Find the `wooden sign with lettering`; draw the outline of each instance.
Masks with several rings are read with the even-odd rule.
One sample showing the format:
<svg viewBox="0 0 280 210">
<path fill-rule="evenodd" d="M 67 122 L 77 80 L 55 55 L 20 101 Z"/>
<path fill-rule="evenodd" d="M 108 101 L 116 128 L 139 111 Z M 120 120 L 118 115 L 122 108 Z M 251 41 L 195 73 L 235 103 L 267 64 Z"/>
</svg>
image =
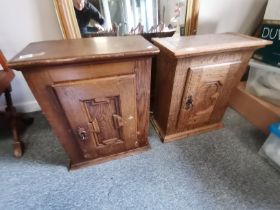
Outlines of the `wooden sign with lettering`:
<svg viewBox="0 0 280 210">
<path fill-rule="evenodd" d="M 269 45 L 264 48 L 257 50 L 255 54 L 254 53 L 254 58 L 270 64 L 272 65 L 279 66 L 280 66 L 280 24 L 274 24 L 264 23 L 261 30 L 260 37 L 264 39 L 273 41 L 273 45 Z"/>
</svg>

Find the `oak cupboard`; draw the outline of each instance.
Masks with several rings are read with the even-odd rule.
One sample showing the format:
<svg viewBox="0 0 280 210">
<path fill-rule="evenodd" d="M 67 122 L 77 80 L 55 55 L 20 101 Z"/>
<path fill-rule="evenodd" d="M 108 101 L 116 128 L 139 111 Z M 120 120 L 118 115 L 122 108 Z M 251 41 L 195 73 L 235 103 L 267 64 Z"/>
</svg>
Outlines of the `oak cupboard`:
<svg viewBox="0 0 280 210">
<path fill-rule="evenodd" d="M 157 57 L 157 62 L 154 104 L 154 115 L 152 121 L 161 138 L 165 142 L 175 140 L 195 134 L 223 127 L 221 121 L 228 104 L 230 93 L 240 80 L 247 67 L 248 62 L 255 50 L 272 42 L 239 34 L 229 33 L 223 34 L 214 34 L 191 36 L 188 37 L 154 38 L 153 43 L 160 49 L 160 53 Z"/>
<path fill-rule="evenodd" d="M 37 42 L 29 45 L 9 62 L 9 67 L 21 71 L 50 124 L 70 159 L 70 169 L 76 168 L 109 160 L 132 153 L 145 150 L 149 147 L 148 139 L 150 81 L 152 56 L 159 53 L 159 49 L 139 36 L 130 36 L 126 37 L 102 37 L 83 39 Z"/>
</svg>

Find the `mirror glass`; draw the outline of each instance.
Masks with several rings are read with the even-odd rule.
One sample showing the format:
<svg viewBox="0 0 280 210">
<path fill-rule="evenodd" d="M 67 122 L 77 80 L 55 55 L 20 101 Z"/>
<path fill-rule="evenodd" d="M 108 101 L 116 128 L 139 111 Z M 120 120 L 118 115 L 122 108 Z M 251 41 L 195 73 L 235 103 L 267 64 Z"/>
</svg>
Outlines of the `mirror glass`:
<svg viewBox="0 0 280 210">
<path fill-rule="evenodd" d="M 115 36 L 141 34 L 148 37 L 152 35 L 157 36 L 171 36 L 174 34 L 179 34 L 183 35 L 184 31 L 184 26 L 186 11 L 187 0 L 176 0 L 172 1 L 164 0 L 73 0 L 73 3 L 77 20 L 82 37 L 87 37 L 107 35 Z M 182 29 L 180 34 L 180 28 Z"/>
</svg>

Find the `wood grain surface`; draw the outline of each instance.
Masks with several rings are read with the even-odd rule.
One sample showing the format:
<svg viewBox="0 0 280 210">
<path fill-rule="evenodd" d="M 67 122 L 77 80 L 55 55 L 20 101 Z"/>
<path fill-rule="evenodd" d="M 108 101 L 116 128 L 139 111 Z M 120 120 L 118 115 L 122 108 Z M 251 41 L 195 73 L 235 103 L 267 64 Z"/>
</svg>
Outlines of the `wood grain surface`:
<svg viewBox="0 0 280 210">
<path fill-rule="evenodd" d="M 9 62 L 9 67 L 16 69 L 21 69 L 25 67 L 48 65 L 60 65 L 81 62 L 87 62 L 108 60 L 124 58 L 156 55 L 159 51 L 157 48 L 141 36 L 126 36 L 124 37 L 100 37 L 80 39 L 60 40 L 31 43 L 13 58 Z"/>
<path fill-rule="evenodd" d="M 14 66 L 22 72 L 33 94 L 41 107 L 43 112 L 68 156 L 70 160 L 70 169 L 99 163 L 145 150 L 149 147 L 148 139 L 149 111 L 151 64 L 152 58 L 159 50 L 150 43 L 141 38 L 135 36 L 127 39 L 112 38 L 98 38 L 78 40 L 56 41 L 34 43 L 30 45 L 15 57 L 21 56 L 27 53 L 35 53 L 46 52 L 42 57 L 26 58 L 18 62 L 16 58 L 9 62 L 9 66 Z"/>
<path fill-rule="evenodd" d="M 266 45 L 271 44 L 273 42 L 241 34 L 233 33 L 223 33 L 221 34 L 207 34 L 203 35 L 175 37 L 161 38 L 153 38 L 152 40 L 155 45 L 159 47 L 171 56 L 179 58 L 199 55 L 208 54 L 212 52 L 222 52 L 238 50 L 244 48 L 259 47 L 263 47 Z"/>
<path fill-rule="evenodd" d="M 247 67 L 248 62 L 254 51 L 258 48 L 270 43 L 262 40 L 237 34 L 214 34 L 210 35 L 199 35 L 195 37 L 177 38 L 164 39 L 154 43 L 162 50 L 157 57 L 156 82 L 154 116 L 154 125 L 162 137 L 163 141 L 169 141 L 217 128 L 221 127 L 220 123 L 227 107 L 230 95 L 233 89 L 239 82 Z M 194 51 L 182 51 L 184 46 L 194 47 Z"/>
</svg>

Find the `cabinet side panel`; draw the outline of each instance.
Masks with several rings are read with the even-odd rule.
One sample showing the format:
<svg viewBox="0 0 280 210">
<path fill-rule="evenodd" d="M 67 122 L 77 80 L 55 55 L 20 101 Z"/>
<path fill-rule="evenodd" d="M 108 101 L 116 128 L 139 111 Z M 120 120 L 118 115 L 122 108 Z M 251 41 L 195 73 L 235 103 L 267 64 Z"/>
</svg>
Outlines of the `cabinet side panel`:
<svg viewBox="0 0 280 210">
<path fill-rule="evenodd" d="M 166 134 L 167 127 L 169 114 L 170 110 L 170 106 L 173 88 L 173 85 L 177 61 L 175 60 L 170 59 L 165 53 L 161 51 L 157 58 L 156 80 L 155 89 L 154 115 L 154 118 L 158 125 L 165 134 Z"/>
<path fill-rule="evenodd" d="M 139 142 L 138 142 L 140 147 L 148 145 L 148 139 L 149 117 L 150 95 L 151 72 L 151 64 L 152 58 L 148 58 L 146 59 L 139 59 L 135 61 L 135 65 L 134 70 L 136 77 L 136 95 L 137 117 L 137 137 Z"/>
<path fill-rule="evenodd" d="M 24 70 L 23 74 L 31 90 L 42 109 L 42 111 L 59 140 L 65 151 L 71 160 L 71 163 L 81 162 L 83 158 L 81 153 L 77 149 L 78 145 L 75 140 L 73 136 L 69 125 L 66 118 L 64 116 L 63 111 L 59 103 L 56 98 L 56 96 L 51 86 L 53 82 L 50 77 L 47 69 L 36 69 L 25 71 Z"/>
</svg>

